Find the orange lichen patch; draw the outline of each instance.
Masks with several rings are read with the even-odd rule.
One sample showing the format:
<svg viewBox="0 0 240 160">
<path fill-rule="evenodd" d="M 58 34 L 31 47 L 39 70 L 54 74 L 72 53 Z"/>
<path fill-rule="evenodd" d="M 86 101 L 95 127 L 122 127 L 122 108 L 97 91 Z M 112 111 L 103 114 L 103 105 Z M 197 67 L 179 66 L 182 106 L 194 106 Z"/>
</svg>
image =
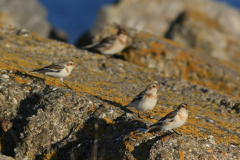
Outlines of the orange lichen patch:
<svg viewBox="0 0 240 160">
<path fill-rule="evenodd" d="M 182 75 L 181 75 L 184 79 L 193 83 L 211 88 L 215 90 L 222 91 L 223 91 L 227 94 L 229 94 L 233 92 L 236 88 L 237 87 L 233 87 L 227 86 L 229 85 L 222 81 L 219 81 L 223 78 L 219 77 L 215 77 L 218 76 L 214 74 L 211 70 L 208 71 L 204 68 L 200 66 L 205 65 L 205 63 L 198 55 L 194 55 L 194 57 L 188 53 L 184 52 L 180 52 L 179 51 L 178 56 L 177 55 L 174 59 L 175 64 L 177 64 L 179 69 L 182 70 Z M 218 81 L 215 83 L 213 83 L 212 80 L 213 78 Z"/>
<path fill-rule="evenodd" d="M 128 62 L 133 62 L 134 61 L 135 53 L 132 47 L 129 47 L 122 52 L 119 54 L 121 55 L 125 58 L 123 59 L 130 61 Z"/>
<path fill-rule="evenodd" d="M 198 119 L 198 120 L 190 118 L 186 121 L 190 124 L 193 125 L 194 125 L 199 127 L 208 129 L 218 134 L 226 135 L 225 134 L 225 133 L 217 128 L 214 124 L 206 123 L 205 121 Z"/>
<path fill-rule="evenodd" d="M 227 156 L 225 152 L 222 152 L 222 154 L 223 156 Z"/>
<path fill-rule="evenodd" d="M 51 151 L 43 156 L 47 157 L 46 158 L 46 159 L 57 160 L 57 156 L 56 152 L 52 151 Z"/>
<path fill-rule="evenodd" d="M 226 66 L 230 67 L 231 68 L 236 69 L 240 74 L 240 67 L 239 69 L 240 66 L 235 64 L 236 63 L 230 63 L 226 61 L 218 59 L 218 63 L 219 62 L 225 65 Z"/>
<path fill-rule="evenodd" d="M 207 149 L 208 154 L 209 153 L 213 153 L 213 152 L 211 149 Z"/>
<path fill-rule="evenodd" d="M 141 34 L 137 34 L 137 38 L 145 40 L 146 39 L 151 37 L 151 35 L 147 33 L 139 33 Z"/>
<path fill-rule="evenodd" d="M 92 106 L 89 110 L 93 112 L 95 111 L 95 108 L 94 110 L 95 106 Z"/>
<path fill-rule="evenodd" d="M 199 128 L 196 127 L 191 125 L 191 126 L 186 124 L 181 127 L 175 130 L 178 131 L 179 131 L 185 135 L 192 135 L 198 137 L 208 137 L 204 135 L 199 129 Z"/>
<path fill-rule="evenodd" d="M 123 143 L 123 144 L 120 150 L 120 153 L 122 149 L 125 148 L 131 153 L 134 149 L 131 145 L 130 142 L 126 141 L 124 142 Z"/>
<path fill-rule="evenodd" d="M 161 39 L 165 41 L 171 45 L 174 46 L 182 48 L 184 46 L 181 44 L 176 42 L 169 39 L 162 37 L 158 37 Z"/>
<path fill-rule="evenodd" d="M 27 152 L 26 154 L 32 158 L 33 159 L 35 159 L 35 157 L 33 153 Z"/>
<path fill-rule="evenodd" d="M 76 92 L 77 95 L 84 96 L 83 94 Z"/>
<path fill-rule="evenodd" d="M 235 131 L 238 124 L 231 124 L 221 119 L 225 114 L 216 114 L 207 111 L 211 110 L 207 107 L 203 108 L 194 106 L 194 108 L 190 107 L 189 118 L 186 124 L 176 130 L 184 134 L 189 134 L 195 137 L 207 137 L 209 133 L 213 135 L 217 142 L 221 142 L 227 144 L 237 144 L 237 136 L 232 136 L 232 134 L 226 135 L 225 130 L 230 129 Z M 8 70 L 18 71 L 25 74 L 27 72 L 26 68 L 39 68 L 49 64 L 50 62 L 43 61 L 41 60 L 48 57 L 45 55 L 50 55 L 50 50 L 35 50 L 39 47 L 33 46 L 25 46 L 27 51 L 21 51 L 24 49 L 12 48 L 15 51 L 11 53 L 5 53 L 2 48 L 6 47 L 2 44 L 0 44 L 0 52 L 4 55 L 4 59 L 0 59 L 0 68 Z M 214 89 L 233 89 L 229 86 L 225 86 L 224 81 L 211 82 L 211 78 L 215 77 L 218 79 L 222 78 L 216 76 L 213 71 L 205 69 L 204 67 L 199 67 L 199 63 L 205 65 L 205 62 L 197 55 L 191 56 L 191 53 L 186 51 L 181 51 L 174 60 L 176 65 L 183 73 L 182 75 L 186 78 L 197 84 L 201 84 L 205 86 L 209 86 Z M 99 99 L 110 101 L 121 105 L 125 105 L 130 102 L 135 95 L 128 97 L 119 91 L 120 87 L 117 85 L 103 81 L 90 81 L 78 83 L 69 83 L 66 78 L 65 82 L 79 95 L 84 96 L 84 92 L 100 98 Z M 169 54 L 169 52 L 166 48 L 165 43 L 157 43 L 153 42 L 148 44 L 149 48 L 142 49 L 140 54 L 135 52 L 134 48 L 130 49 L 133 59 L 138 59 L 144 56 L 152 58 L 160 59 Z M 184 100 L 172 91 L 165 91 L 161 94 L 168 100 L 164 101 L 157 101 L 161 104 L 176 106 L 176 102 L 172 101 L 172 99 L 180 101 Z M 100 76 L 107 79 L 111 79 L 111 75 L 103 73 L 93 72 L 94 66 L 91 66 L 86 70 L 79 68 L 78 72 L 86 72 L 91 79 Z M 157 116 L 162 117 L 173 110 L 165 107 L 156 106 L 150 113 Z M 125 80 L 129 83 L 135 83 L 136 85 L 143 83 L 128 73 L 119 73 L 119 77 L 127 77 L 131 80 Z M 57 79 L 48 77 L 46 81 L 47 83 L 62 87 L 66 87 Z M 92 123 L 91 125 L 83 124 L 82 128 L 85 132 L 94 135 L 95 132 L 90 129 L 95 127 Z M 136 67 L 132 66 L 132 70 L 140 73 L 144 71 L 153 72 L 149 69 L 143 69 L 140 67 Z M 214 120 L 214 123 L 209 123 L 200 118 L 198 119 L 195 117 L 202 117 L 199 115 L 207 116 Z M 146 121 L 157 122 L 155 119 L 148 119 L 143 113 L 142 118 L 143 118 L 142 122 L 146 123 Z M 138 132 L 129 133 L 132 138 L 142 138 Z M 100 119 L 105 123 L 114 125 L 114 122 L 109 119 Z M 124 123 L 118 127 L 117 130 L 121 131 L 123 127 L 129 125 L 129 123 Z M 104 126 L 99 129 L 99 133 L 105 133 L 107 129 Z M 43 74 L 30 74 L 36 77 L 43 78 Z M 123 62 L 123 68 L 131 67 L 127 63 Z M 192 73 L 197 75 L 199 79 L 189 76 Z M 148 80 L 155 78 L 153 74 L 148 77 Z M 23 43 L 29 43 L 29 39 L 25 39 Z M 142 34 L 143 38 L 149 37 L 147 35 Z M 134 108 L 130 108 L 135 113 L 137 113 Z M 22 52 L 27 56 L 20 56 Z M 93 112 L 95 107 L 89 108 Z M 165 40 L 171 43 L 175 43 L 173 41 Z M 54 46 L 60 46 L 63 44 L 57 44 Z M 34 56 L 34 58 L 28 57 L 28 55 Z M 77 60 L 78 63 L 82 62 L 81 60 Z M 139 63 L 146 64 L 139 60 Z M 63 58 L 68 58 L 67 56 L 63 56 Z M 106 65 L 111 65 L 111 63 L 107 63 Z M 17 41 L 13 39 L 10 41 Z M 186 96 L 186 103 L 188 100 Z M 43 52 L 41 55 L 38 53 Z M 14 44 L 10 44 L 11 47 Z M 105 89 L 103 91 L 103 85 Z M 69 77 L 71 78 L 72 73 Z M 97 57 L 101 55 L 96 55 Z"/>
<path fill-rule="evenodd" d="M 165 47 L 165 46 L 159 43 L 154 42 L 150 42 L 149 45 L 151 48 L 160 49 L 164 49 Z"/>
<path fill-rule="evenodd" d="M 139 139 L 137 140 L 139 140 L 143 138 L 145 136 L 143 134 L 139 134 L 139 132 L 138 131 L 134 131 L 129 134 L 129 138 Z"/>
<path fill-rule="evenodd" d="M 161 142 L 169 141 L 167 140 L 173 139 L 173 137 L 169 135 L 164 136 L 161 140 L 163 141 Z"/>
<path fill-rule="evenodd" d="M 62 96 L 67 97 L 71 96 L 71 94 L 69 93 L 67 93 Z"/>
<path fill-rule="evenodd" d="M 90 81 L 89 83 L 99 86 L 100 85 L 101 86 L 102 85 L 107 86 L 118 87 L 118 85 L 111 83 L 103 81 Z"/>
<path fill-rule="evenodd" d="M 18 71 L 19 69 L 20 68 L 16 68 L 16 67 L 4 64 L 1 62 L 0 63 L 0 68 L 3 69 L 7 70 Z"/>
<path fill-rule="evenodd" d="M 20 77 L 15 77 L 15 81 L 21 83 L 27 83 L 29 81 L 25 80 L 24 80 Z"/>
<path fill-rule="evenodd" d="M 184 152 L 180 151 L 179 152 L 180 160 L 184 160 Z"/>
<path fill-rule="evenodd" d="M 111 120 L 107 118 L 102 118 L 103 121 L 108 124 L 114 124 L 116 123 Z"/>
</svg>

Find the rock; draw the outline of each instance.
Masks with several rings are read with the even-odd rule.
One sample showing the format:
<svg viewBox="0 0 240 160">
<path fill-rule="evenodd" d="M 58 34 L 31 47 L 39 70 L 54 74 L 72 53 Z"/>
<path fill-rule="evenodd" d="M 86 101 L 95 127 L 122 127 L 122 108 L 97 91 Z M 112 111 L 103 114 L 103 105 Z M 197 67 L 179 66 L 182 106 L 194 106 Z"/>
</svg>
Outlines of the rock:
<svg viewBox="0 0 240 160">
<path fill-rule="evenodd" d="M 0 127 L 0 135 L 1 153 L 19 159 L 91 159 L 92 157 L 112 159 L 154 159 L 158 157 L 166 159 L 178 158 L 183 159 L 208 159 L 212 157 L 216 159 L 230 159 L 231 157 L 240 158 L 239 129 L 239 114 L 234 112 L 228 112 L 229 107 L 240 102 L 231 95 L 224 95 L 207 87 L 203 87 L 181 79 L 167 76 L 160 73 L 155 69 L 146 68 L 115 57 L 110 57 L 76 49 L 74 46 L 60 42 L 42 38 L 38 35 L 29 31 L 25 34 L 17 34 L 18 29 L 3 23 L 0 27 L 0 35 L 4 43 L 0 43 L 0 50 L 2 58 L 0 60 L 0 75 L 7 74 L 9 79 L 1 78 L 0 84 L 6 93 L 0 92 L 0 117 L 12 122 L 6 133 Z M 182 136 L 168 135 L 163 132 L 158 132 L 145 134 L 144 129 L 175 109 L 182 102 L 188 103 L 190 109 L 189 116 L 186 124 L 175 130 L 183 134 Z M 144 112 L 141 119 L 137 117 L 137 111 L 132 107 L 125 108 L 121 107 L 130 102 L 135 95 L 144 89 L 148 83 L 157 81 L 160 86 L 158 103 L 150 113 L 155 119 L 148 119 Z M 30 74 L 29 71 L 66 59 L 73 59 L 78 67 L 63 81 L 72 88 L 67 88 L 57 79 L 47 77 L 44 84 L 43 80 L 44 76 L 40 74 Z M 171 41 L 147 34 L 152 41 L 160 41 L 168 53 L 173 52 L 168 56 L 169 60 L 184 48 Z M 226 74 L 231 71 L 228 67 L 219 65 L 219 70 Z M 138 44 L 146 44 L 140 37 L 146 34 L 141 32 Z M 209 135 L 214 137 L 216 144 L 212 144 L 209 140 Z M 185 53 L 196 53 L 184 47 Z M 208 59 L 214 63 L 219 64 L 212 58 Z M 227 108 L 220 104 L 231 104 Z M 205 120 L 212 119 L 215 120 L 210 123 Z M 17 100 L 13 106 L 13 97 Z M 227 103 L 223 103 L 222 99 L 227 99 Z M 203 67 L 211 67 L 204 63 Z M 218 81 L 217 76 L 212 82 Z M 187 65 L 183 61 L 181 65 Z M 133 50 L 134 55 L 137 50 Z"/>
<path fill-rule="evenodd" d="M 46 15 L 47 13 L 43 6 L 36 0 L 27 1 L 23 0 L 13 1 L 15 0 L 0 0 L 0 22 L 9 24 L 20 27 L 23 27 L 35 32 L 41 35 L 42 37 L 47 38 L 49 34 L 51 27 L 49 23 L 46 19 Z"/>
<path fill-rule="evenodd" d="M 2 155 L 0 153 L 0 160 L 16 160 L 13 158 L 8 156 Z"/>
<path fill-rule="evenodd" d="M 99 33 L 106 24 L 118 23 L 118 24 L 156 35 L 160 36 L 164 36 L 173 40 L 185 46 L 199 50 L 212 55 L 212 56 L 231 63 L 233 62 L 239 67 L 240 58 L 239 54 L 240 18 L 240 13 L 238 10 L 223 3 L 211 0 L 161 0 L 163 1 L 153 0 L 151 2 L 144 0 L 132 1 L 124 0 L 120 0 L 117 4 L 109 5 L 102 7 L 99 12 L 98 16 L 92 29 L 90 30 L 89 37 L 93 37 Z"/>
<path fill-rule="evenodd" d="M 68 35 L 63 30 L 55 28 L 56 27 L 51 27 L 51 30 L 48 36 L 48 38 L 64 42 L 68 42 Z"/>
<path fill-rule="evenodd" d="M 128 41 L 128 46 L 125 50 L 121 52 L 119 56 L 127 61 L 132 62 L 143 67 L 154 69 L 161 73 L 171 77 L 182 78 L 193 83 L 201 85 L 216 90 L 223 91 L 228 94 L 239 96 L 240 94 L 239 82 L 240 74 L 238 65 L 234 63 L 230 63 L 210 56 L 208 52 L 200 52 L 193 50 L 184 47 L 180 44 L 170 40 L 134 29 L 125 27 L 127 31 L 129 36 Z M 96 41 L 112 34 L 116 34 L 117 30 L 113 25 L 106 25 L 101 32 L 95 36 L 94 41 Z"/>
</svg>

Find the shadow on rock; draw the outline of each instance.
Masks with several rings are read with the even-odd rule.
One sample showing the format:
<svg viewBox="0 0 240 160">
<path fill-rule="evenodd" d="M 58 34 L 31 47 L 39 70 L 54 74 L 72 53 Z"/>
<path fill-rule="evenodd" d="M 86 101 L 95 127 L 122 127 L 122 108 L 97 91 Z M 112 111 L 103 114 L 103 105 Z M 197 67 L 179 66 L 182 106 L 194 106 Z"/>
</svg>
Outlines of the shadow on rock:
<svg viewBox="0 0 240 160">
<path fill-rule="evenodd" d="M 125 138 L 132 132 L 136 130 L 141 127 L 146 129 L 146 124 L 139 120 L 132 120 L 124 115 L 120 116 L 113 121 L 107 118 L 99 118 L 94 115 L 87 120 L 83 125 L 78 125 L 75 129 L 76 132 L 74 133 L 77 139 L 73 141 L 65 139 L 60 142 L 54 144 L 52 147 L 55 151 L 57 155 L 58 159 L 101 159 L 105 158 L 114 159 L 119 159 L 119 151 L 121 148 Z"/>
<path fill-rule="evenodd" d="M 133 151 L 132 152 L 133 156 L 137 159 L 140 160 L 144 160 L 148 158 L 146 157 L 150 157 L 150 151 L 152 147 L 157 141 L 161 141 L 163 138 L 167 136 L 167 134 L 163 134 L 159 136 L 156 136 L 156 137 L 152 139 L 147 139 L 149 140 L 145 141 L 137 146 L 135 146 Z M 158 145 L 163 145 L 162 142 Z"/>
<path fill-rule="evenodd" d="M 12 124 L 12 128 L 6 133 L 5 141 L 5 145 L 3 149 L 1 150 L 3 155 L 12 156 L 10 157 L 15 157 L 15 154 L 14 149 L 21 145 L 21 139 L 23 139 L 26 135 L 23 134 L 26 126 L 27 128 L 28 126 L 29 121 L 28 118 L 34 116 L 32 115 L 37 115 L 37 112 L 39 108 L 40 108 L 44 109 L 45 103 L 44 105 L 44 101 L 40 101 L 43 99 L 43 95 L 46 93 L 42 92 L 44 93 L 34 93 L 29 96 L 20 102 L 20 104 L 17 115 L 19 115 L 17 117 L 12 120 L 11 119 Z M 46 86 L 44 90 L 49 87 L 50 86 Z M 22 134 L 21 137 L 20 139 L 20 134 Z"/>
<path fill-rule="evenodd" d="M 108 104 L 113 105 L 120 108 L 122 110 L 128 113 L 134 114 L 133 113 L 135 112 L 133 112 L 127 108 L 123 106 L 119 103 L 114 102 L 104 99 L 102 99 L 102 98 L 98 96 L 93 96 L 100 99 Z"/>
</svg>

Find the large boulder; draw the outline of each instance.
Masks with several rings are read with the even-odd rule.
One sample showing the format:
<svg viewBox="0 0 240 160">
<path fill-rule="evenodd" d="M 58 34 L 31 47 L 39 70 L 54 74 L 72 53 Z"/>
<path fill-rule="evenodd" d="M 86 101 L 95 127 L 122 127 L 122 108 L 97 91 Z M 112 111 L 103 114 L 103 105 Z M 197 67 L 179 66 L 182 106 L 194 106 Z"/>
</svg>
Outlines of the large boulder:
<svg viewBox="0 0 240 160">
<path fill-rule="evenodd" d="M 240 20 L 240 14 L 238 10 L 223 3 L 211 0 L 160 0 L 153 0 L 150 2 L 146 0 L 128 1 L 130 0 L 120 0 L 118 3 L 102 7 L 99 12 L 98 16 L 93 27 L 89 33 L 90 37 L 93 37 L 101 31 L 103 26 L 107 24 L 118 23 L 118 24 L 139 30 L 168 38 L 178 42 L 183 45 L 206 52 L 214 57 L 230 62 L 239 62 L 240 58 L 239 54 Z"/>
<path fill-rule="evenodd" d="M 236 96 L 240 96 L 240 87 L 239 83 L 240 75 L 240 69 L 239 71 L 240 64 L 235 61 L 231 63 L 211 56 L 208 51 L 204 51 L 194 50 L 188 47 L 184 47 L 182 44 L 172 41 L 168 39 L 144 32 L 141 32 L 135 29 L 125 27 L 129 35 L 128 42 L 126 49 L 121 52 L 119 56 L 128 61 L 147 68 L 156 69 L 156 71 L 171 77 L 182 78 L 193 83 L 207 87 L 227 93 Z M 107 25 L 94 37 L 94 41 L 98 40 L 113 34 L 116 34 L 117 30 L 113 25 Z"/>
<path fill-rule="evenodd" d="M 51 24 L 47 21 L 46 17 L 47 13 L 45 9 L 38 1 L 39 0 L 33 0 L 29 1 L 21 0 L 16 1 L 14 0 L 0 0 L 0 22 L 9 24 L 20 27 L 24 27 L 32 31 L 34 31 L 41 35 L 42 37 L 47 38 L 51 29 Z"/>
<path fill-rule="evenodd" d="M 139 66 L 123 60 L 76 49 L 75 47 L 64 43 L 45 39 L 33 32 L 22 31 L 8 25 L 2 24 L 0 28 L 1 43 L 0 50 L 1 57 L 0 62 L 0 117 L 10 121 L 5 132 L 0 128 L 0 135 L 1 153 L 19 159 L 107 159 L 218 159 L 239 159 L 240 146 L 239 141 L 240 134 L 239 113 L 239 101 L 230 96 L 224 95 L 216 91 L 177 78 L 167 77 L 156 70 Z M 189 117 L 186 124 L 175 130 L 183 134 L 182 136 L 168 135 L 158 132 L 144 135 L 144 130 L 150 125 L 174 109 L 182 102 L 188 103 L 190 107 Z M 137 111 L 133 108 L 121 108 L 130 102 L 134 96 L 143 90 L 150 82 L 156 82 L 160 85 L 158 102 L 156 106 L 150 113 L 154 119 L 148 119 L 146 113 L 142 113 L 141 118 L 137 118 Z M 73 59 L 78 66 L 69 77 L 64 80 L 71 89 L 66 88 L 59 80 L 48 77 L 43 83 L 43 75 L 29 73 L 30 70 L 42 67 L 66 59 Z M 175 54 L 184 49 L 179 44 L 159 38 L 159 42 L 165 47 L 166 57 L 171 50 Z M 139 37 L 142 41 L 141 36 L 152 37 L 153 45 L 158 38 L 154 36 L 139 32 Z M 219 70 L 233 71 L 227 66 L 219 65 Z M 185 49 L 186 54 L 197 54 L 189 49 Z M 202 66 L 207 66 L 211 69 L 211 65 L 203 63 Z M 217 64 L 216 59 L 208 58 Z"/>
</svg>

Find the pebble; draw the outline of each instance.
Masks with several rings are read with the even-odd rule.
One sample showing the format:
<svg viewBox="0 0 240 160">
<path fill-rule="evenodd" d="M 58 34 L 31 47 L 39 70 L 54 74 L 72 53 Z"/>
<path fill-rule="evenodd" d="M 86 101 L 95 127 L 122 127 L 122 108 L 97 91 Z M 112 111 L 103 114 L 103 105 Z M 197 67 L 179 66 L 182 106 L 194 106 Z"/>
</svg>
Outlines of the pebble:
<svg viewBox="0 0 240 160">
<path fill-rule="evenodd" d="M 6 79 L 9 79 L 9 76 L 5 74 L 3 74 L 2 77 Z"/>
<path fill-rule="evenodd" d="M 216 143 L 214 140 L 210 139 L 209 138 L 209 142 L 213 144 L 214 146 Z"/>
<path fill-rule="evenodd" d="M 17 98 L 13 98 L 13 104 L 17 105 L 18 103 L 16 99 Z"/>
</svg>

